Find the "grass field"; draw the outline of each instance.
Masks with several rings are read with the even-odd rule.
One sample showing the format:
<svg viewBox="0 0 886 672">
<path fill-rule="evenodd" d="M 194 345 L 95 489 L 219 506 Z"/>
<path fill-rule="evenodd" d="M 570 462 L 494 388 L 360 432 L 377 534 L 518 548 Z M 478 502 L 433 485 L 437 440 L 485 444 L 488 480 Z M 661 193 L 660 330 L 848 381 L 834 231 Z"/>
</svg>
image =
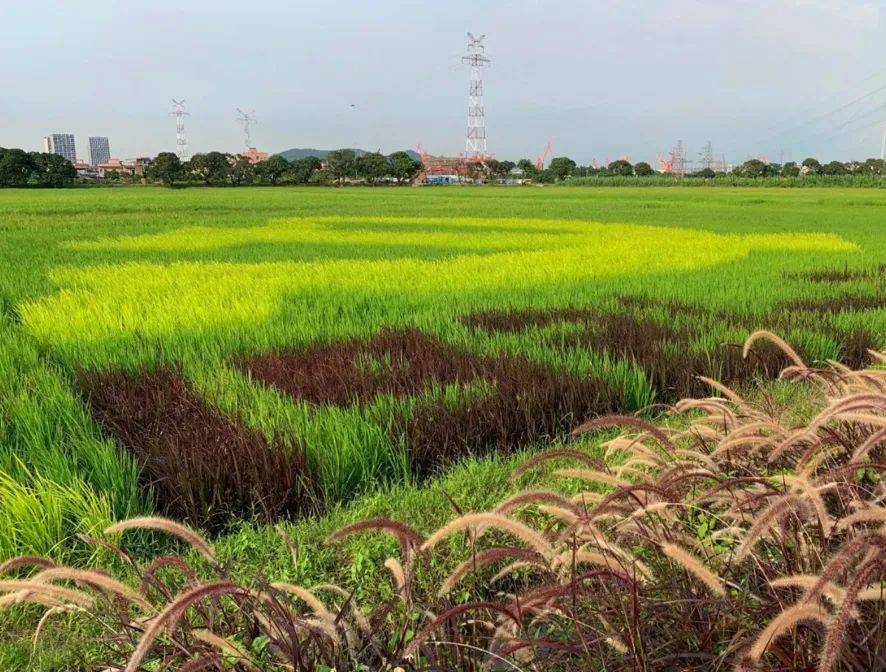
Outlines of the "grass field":
<svg viewBox="0 0 886 672">
<path fill-rule="evenodd" d="M 779 370 L 782 356 L 763 347 L 747 364 L 733 346 L 758 326 L 779 331 L 809 360 L 836 359 L 863 366 L 867 347 L 886 348 L 886 193 L 877 190 L 659 189 L 212 189 L 170 190 L 138 187 L 47 192 L 0 190 L 0 560 L 19 553 L 67 553 L 74 533 L 91 533 L 110 520 L 154 509 L 220 531 L 238 519 L 293 517 L 389 484 L 408 483 L 464 456 L 516 449 L 551 438 L 596 412 L 633 411 L 697 391 L 694 373 L 740 382 Z"/>
</svg>

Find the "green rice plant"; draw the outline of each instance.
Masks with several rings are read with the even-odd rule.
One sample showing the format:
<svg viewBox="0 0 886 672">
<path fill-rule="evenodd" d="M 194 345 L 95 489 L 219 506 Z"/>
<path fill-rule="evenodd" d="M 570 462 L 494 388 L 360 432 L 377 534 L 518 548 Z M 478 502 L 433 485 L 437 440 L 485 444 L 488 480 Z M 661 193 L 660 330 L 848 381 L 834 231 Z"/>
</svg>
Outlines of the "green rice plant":
<svg viewBox="0 0 886 672">
<path fill-rule="evenodd" d="M 52 557 L 91 557 L 96 549 L 81 549 L 72 555 L 66 547 L 74 534 L 96 535 L 118 516 L 109 498 L 83 482 L 74 481 L 69 485 L 62 485 L 37 473 L 29 472 L 25 466 L 20 464 L 14 477 L 0 469 L 0 557 L 8 558 L 22 553 Z"/>
<path fill-rule="evenodd" d="M 370 341 L 387 329 L 417 329 L 431 339 L 477 358 L 508 358 L 582 381 L 598 381 L 615 410 L 630 412 L 673 400 L 698 372 L 729 377 L 735 373 L 734 345 L 759 324 L 780 330 L 812 361 L 838 357 L 863 365 L 867 348 L 885 346 L 886 322 L 881 273 L 886 244 L 878 223 L 886 195 L 876 189 L 744 189 L 733 185 L 728 189 L 536 189 L 350 190 L 278 189 L 170 191 L 150 188 L 46 192 L 3 190 L 0 202 L 0 468 L 24 482 L 18 461 L 62 486 L 84 483 L 107 497 L 116 515 L 150 509 L 152 497 L 139 483 L 141 463 L 97 425 L 80 383 L 86 374 L 146 374 L 164 367 L 182 371 L 188 384 L 215 410 L 285 449 L 303 448 L 325 506 L 390 483 L 411 481 L 421 470 L 411 452 L 410 422 L 438 431 L 448 422 L 477 437 L 511 409 L 493 405 L 495 390 L 512 389 L 491 380 L 427 381 L 409 393 L 338 405 L 294 398 L 245 374 L 238 364 L 246 358 L 298 352 L 325 344 Z M 493 311 L 591 311 L 598 317 L 586 322 L 554 321 L 507 333 L 468 326 L 470 316 Z M 563 402 L 553 398 L 526 406 L 536 440 L 561 424 L 532 425 Z M 477 454 L 498 440 L 462 440 L 441 451 L 449 455 Z M 357 363 L 371 373 L 394 376 L 401 364 L 374 356 Z M 645 329 L 677 333 L 641 348 Z M 495 436 L 529 436 L 499 431 Z"/>
<path fill-rule="evenodd" d="M 456 511 L 447 523 L 426 530 L 413 522 L 377 515 L 349 523 L 328 535 L 323 546 L 337 548 L 364 536 L 382 539 L 389 555 L 379 567 L 385 589 L 372 585 L 373 598 L 364 603 L 358 577 L 344 583 L 296 583 L 290 577 L 324 550 L 305 546 L 281 529 L 290 576 L 279 580 L 266 568 L 238 572 L 234 567 L 249 560 L 242 554 L 228 561 L 197 531 L 167 519 L 146 516 L 108 526 L 103 542 L 126 560 L 113 575 L 26 556 L 0 566 L 0 605 L 36 604 L 43 615 L 32 632 L 35 644 L 54 618 L 62 632 L 75 632 L 79 622 L 97 622 L 104 631 L 93 657 L 104 665 L 133 672 L 161 665 L 214 670 L 419 669 L 637 670 L 678 668 L 685 671 L 795 669 L 827 672 L 882 668 L 886 573 L 883 488 L 886 423 L 886 354 L 871 352 L 876 366 L 856 371 L 835 362 L 825 368 L 807 366 L 795 349 L 770 331 L 756 331 L 743 343 L 743 357 L 764 340 L 779 348 L 791 363 L 779 377 L 796 385 L 812 409 L 783 409 L 710 379 L 703 380 L 717 396 L 679 400 L 666 424 L 654 424 L 633 416 L 600 416 L 574 429 L 575 436 L 621 427 L 628 430 L 603 443 L 605 461 L 572 446 L 535 453 L 510 475 L 515 485 L 548 468 L 558 484 L 549 490 L 528 485 L 487 511 Z M 160 531 L 192 547 L 189 557 L 164 556 L 143 567 L 124 551 L 135 530 Z"/>
<path fill-rule="evenodd" d="M 76 397 L 66 376 L 56 365 L 42 361 L 34 347 L 17 328 L 0 319 L 0 490 L 0 558 L 23 552 L 56 554 L 61 557 L 74 534 L 92 531 L 111 518 L 132 515 L 148 509 L 151 494 L 138 489 L 138 466 L 112 442 L 100 436 L 87 411 Z"/>
</svg>

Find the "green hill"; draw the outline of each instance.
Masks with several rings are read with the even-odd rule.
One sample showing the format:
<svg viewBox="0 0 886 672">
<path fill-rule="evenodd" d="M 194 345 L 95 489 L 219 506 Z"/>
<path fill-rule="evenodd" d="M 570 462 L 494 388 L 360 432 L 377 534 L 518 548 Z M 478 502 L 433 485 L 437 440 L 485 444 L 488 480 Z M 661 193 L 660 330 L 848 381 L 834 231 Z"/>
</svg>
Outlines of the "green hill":
<svg viewBox="0 0 886 672">
<path fill-rule="evenodd" d="M 313 156 L 321 159 L 325 159 L 328 153 L 335 150 L 306 148 L 293 148 L 277 153 L 289 161 L 297 160 Z M 412 150 L 405 150 L 414 160 L 420 160 L 419 154 Z M 353 149 L 358 157 L 368 152 L 362 149 Z"/>
</svg>

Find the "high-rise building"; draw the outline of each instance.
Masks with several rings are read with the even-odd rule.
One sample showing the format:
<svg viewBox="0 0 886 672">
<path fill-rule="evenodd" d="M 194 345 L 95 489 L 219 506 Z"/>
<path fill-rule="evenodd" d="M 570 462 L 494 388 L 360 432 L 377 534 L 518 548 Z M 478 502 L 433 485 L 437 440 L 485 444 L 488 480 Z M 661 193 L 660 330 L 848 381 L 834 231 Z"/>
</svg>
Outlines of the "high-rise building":
<svg viewBox="0 0 886 672">
<path fill-rule="evenodd" d="M 90 162 L 92 165 L 107 164 L 110 159 L 109 141 L 107 137 L 89 137 L 89 144 Z"/>
<path fill-rule="evenodd" d="M 74 134 L 62 134 L 56 133 L 44 137 L 44 152 L 57 154 L 67 159 L 72 163 L 76 163 L 77 158 L 76 154 Z"/>
</svg>

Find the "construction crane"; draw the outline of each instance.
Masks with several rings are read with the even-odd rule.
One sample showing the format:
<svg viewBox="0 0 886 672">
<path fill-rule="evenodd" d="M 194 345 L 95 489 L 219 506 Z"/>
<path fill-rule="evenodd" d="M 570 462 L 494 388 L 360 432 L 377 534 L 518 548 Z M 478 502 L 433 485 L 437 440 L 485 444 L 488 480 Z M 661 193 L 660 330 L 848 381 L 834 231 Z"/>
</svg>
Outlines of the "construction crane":
<svg viewBox="0 0 886 672">
<path fill-rule="evenodd" d="M 427 166 L 428 164 L 429 153 L 426 151 L 420 142 L 416 147 L 416 151 L 419 155 L 421 161 L 424 166 Z"/>
<path fill-rule="evenodd" d="M 552 144 L 549 139 L 542 153 L 537 157 L 535 165 L 537 170 L 543 170 L 545 161 L 552 152 Z"/>
</svg>

